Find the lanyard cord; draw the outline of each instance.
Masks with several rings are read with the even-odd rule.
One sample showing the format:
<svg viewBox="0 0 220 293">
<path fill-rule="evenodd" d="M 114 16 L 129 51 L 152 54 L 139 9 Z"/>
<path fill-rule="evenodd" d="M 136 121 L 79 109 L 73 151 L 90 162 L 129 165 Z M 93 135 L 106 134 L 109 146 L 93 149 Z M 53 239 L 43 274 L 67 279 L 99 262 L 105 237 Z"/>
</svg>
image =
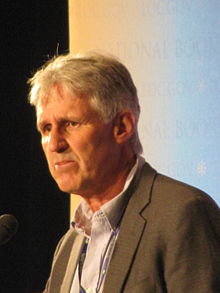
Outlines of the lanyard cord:
<svg viewBox="0 0 220 293">
<path fill-rule="evenodd" d="M 97 284 L 96 293 L 98 293 L 100 289 L 106 274 L 108 265 L 110 261 L 111 256 L 115 243 L 119 231 L 119 227 L 114 231 L 112 232 L 105 249 L 101 262 L 98 280 Z M 87 237 L 83 246 L 79 261 L 78 267 L 79 279 L 80 289 L 80 293 L 86 293 L 87 291 L 82 287 L 81 282 L 81 281 L 83 266 L 85 259 L 88 246 L 89 239 Z"/>
<path fill-rule="evenodd" d="M 80 288 L 80 293 L 86 293 L 82 286 L 81 285 L 81 280 L 83 265 L 85 260 L 88 244 L 89 240 L 90 239 L 86 238 L 81 252 L 78 265 L 78 273 Z"/>
<path fill-rule="evenodd" d="M 96 292 L 98 293 L 101 287 L 103 281 L 105 277 L 107 270 L 111 257 L 115 243 L 119 231 L 119 227 L 114 231 L 112 232 L 104 253 L 102 258 L 101 263 L 99 274 L 99 275 Z"/>
</svg>

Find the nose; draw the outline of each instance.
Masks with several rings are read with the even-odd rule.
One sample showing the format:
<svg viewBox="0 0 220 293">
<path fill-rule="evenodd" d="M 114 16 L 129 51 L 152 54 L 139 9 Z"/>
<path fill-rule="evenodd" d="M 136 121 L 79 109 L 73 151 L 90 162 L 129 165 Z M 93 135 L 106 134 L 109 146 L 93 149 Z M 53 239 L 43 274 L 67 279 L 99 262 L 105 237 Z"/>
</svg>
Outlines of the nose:
<svg viewBox="0 0 220 293">
<path fill-rule="evenodd" d="M 65 151 L 68 147 L 69 146 L 64 136 L 58 129 L 53 129 L 52 131 L 51 129 L 48 145 L 50 151 L 53 152 L 61 153 Z"/>
</svg>

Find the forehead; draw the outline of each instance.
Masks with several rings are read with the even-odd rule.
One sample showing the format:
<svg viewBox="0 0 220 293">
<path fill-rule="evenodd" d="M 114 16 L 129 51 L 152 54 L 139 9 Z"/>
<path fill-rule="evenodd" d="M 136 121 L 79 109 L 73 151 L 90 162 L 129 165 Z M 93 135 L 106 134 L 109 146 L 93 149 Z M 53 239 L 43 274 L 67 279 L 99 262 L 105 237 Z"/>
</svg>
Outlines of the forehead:
<svg viewBox="0 0 220 293">
<path fill-rule="evenodd" d="M 47 92 L 42 98 L 36 107 L 37 121 L 44 119 L 46 119 L 50 116 L 55 116 L 59 117 L 72 114 L 76 115 L 89 114 L 96 112 L 92 107 L 88 95 L 84 94 L 76 94 L 71 92 L 64 86 L 62 84 L 56 85 L 50 88 Z"/>
<path fill-rule="evenodd" d="M 81 95 L 73 92 L 69 89 L 64 84 L 60 83 L 55 83 L 57 84 L 54 84 L 48 88 L 47 89 L 43 89 L 41 93 L 40 94 L 39 101 L 37 105 L 38 108 L 38 106 L 42 107 L 46 107 L 47 105 L 48 104 L 52 102 L 58 102 L 64 100 L 66 100 L 72 98 L 72 99 L 81 97 Z"/>
</svg>

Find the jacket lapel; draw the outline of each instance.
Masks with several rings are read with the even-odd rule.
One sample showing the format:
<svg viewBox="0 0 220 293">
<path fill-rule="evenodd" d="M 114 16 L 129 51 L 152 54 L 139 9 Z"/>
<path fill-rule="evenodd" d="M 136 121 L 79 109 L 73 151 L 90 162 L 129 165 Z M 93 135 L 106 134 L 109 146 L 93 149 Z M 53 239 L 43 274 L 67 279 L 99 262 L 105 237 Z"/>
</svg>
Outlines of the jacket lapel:
<svg viewBox="0 0 220 293">
<path fill-rule="evenodd" d="M 82 247 L 84 243 L 84 236 L 80 234 L 78 234 L 75 239 L 72 245 L 72 249 L 71 250 L 67 267 L 61 288 L 60 293 L 63 293 L 70 292 L 74 275 L 79 258 Z"/>
<path fill-rule="evenodd" d="M 76 267 L 80 253 L 81 248 L 84 242 L 84 236 L 75 234 L 71 228 L 60 242 L 58 246 L 57 252 L 55 252 L 54 261 L 51 271 L 51 275 L 45 291 L 45 293 L 63 293 L 70 292 L 71 284 L 72 284 L 72 280 Z"/>
<path fill-rule="evenodd" d="M 136 176 L 128 191 L 131 195 L 130 199 L 128 204 L 120 226 L 120 231 L 108 270 L 104 286 L 104 293 L 121 292 L 124 286 L 132 261 L 137 249 L 147 222 L 141 215 L 141 211 L 149 204 L 150 200 L 150 194 L 156 171 L 153 169 L 146 163 L 141 170 Z"/>
</svg>

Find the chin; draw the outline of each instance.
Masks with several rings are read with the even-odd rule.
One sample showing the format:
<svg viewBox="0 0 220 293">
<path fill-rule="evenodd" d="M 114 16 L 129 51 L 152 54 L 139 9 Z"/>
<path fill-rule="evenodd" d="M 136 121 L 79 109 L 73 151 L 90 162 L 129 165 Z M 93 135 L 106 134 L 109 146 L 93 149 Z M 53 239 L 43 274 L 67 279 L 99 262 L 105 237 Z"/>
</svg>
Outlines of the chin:
<svg viewBox="0 0 220 293">
<path fill-rule="evenodd" d="M 58 186 L 61 191 L 67 193 L 71 193 L 72 189 L 72 187 L 75 187 L 71 179 L 73 179 L 69 176 L 54 176 L 54 180 L 55 180 Z"/>
<path fill-rule="evenodd" d="M 73 192 L 72 191 L 72 189 L 69 184 L 65 184 L 63 183 L 57 182 L 57 184 L 59 188 L 62 192 L 69 193 Z"/>
<path fill-rule="evenodd" d="M 69 177 L 61 178 L 57 179 L 56 182 L 60 190 L 66 193 L 81 194 L 83 194 L 87 192 L 88 190 L 88 185 L 84 182 L 80 181 L 82 180 L 76 180 L 79 178 L 74 178 L 74 180 L 71 176 L 67 176 Z M 90 188 L 89 191 L 91 188 L 90 186 Z"/>
<path fill-rule="evenodd" d="M 75 186 L 68 184 L 70 183 L 66 184 L 62 183 L 57 183 L 60 190 L 63 192 L 71 194 L 71 193 L 74 194 L 78 194 L 82 193 L 79 191 L 82 190 L 78 187 L 74 185 Z"/>
</svg>

